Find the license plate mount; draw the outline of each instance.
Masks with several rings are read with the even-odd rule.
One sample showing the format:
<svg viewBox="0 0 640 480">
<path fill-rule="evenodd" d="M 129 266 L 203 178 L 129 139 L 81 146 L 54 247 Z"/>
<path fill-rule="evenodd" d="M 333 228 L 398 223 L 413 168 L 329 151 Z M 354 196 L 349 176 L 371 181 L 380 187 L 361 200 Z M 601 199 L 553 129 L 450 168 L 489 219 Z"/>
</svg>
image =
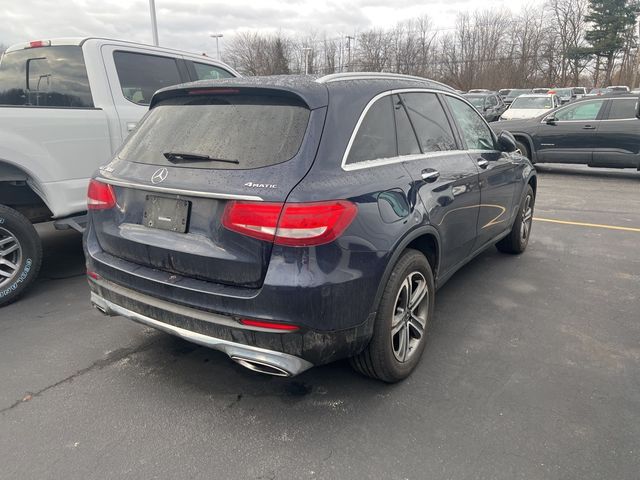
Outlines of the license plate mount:
<svg viewBox="0 0 640 480">
<path fill-rule="evenodd" d="M 185 233 L 187 229 L 189 216 L 190 202 L 185 200 L 151 195 L 146 195 L 145 202 L 145 207 L 143 215 L 143 224 L 148 227 L 181 233 Z"/>
</svg>

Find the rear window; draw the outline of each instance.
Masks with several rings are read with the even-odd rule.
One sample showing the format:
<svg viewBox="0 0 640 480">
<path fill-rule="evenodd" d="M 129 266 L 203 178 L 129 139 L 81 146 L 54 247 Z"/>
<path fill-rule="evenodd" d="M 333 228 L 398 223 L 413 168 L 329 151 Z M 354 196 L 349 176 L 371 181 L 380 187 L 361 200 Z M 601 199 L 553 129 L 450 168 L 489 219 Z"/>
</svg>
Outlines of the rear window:
<svg viewBox="0 0 640 480">
<path fill-rule="evenodd" d="M 90 108 L 94 106 L 81 47 L 77 46 L 52 46 L 18 50 L 5 54 L 0 65 L 0 105 L 69 108 Z"/>
<path fill-rule="evenodd" d="M 300 148 L 309 119 L 310 111 L 304 103 L 296 98 L 263 95 L 231 94 L 227 95 L 189 96 L 174 98 L 161 103 L 150 111 L 139 127 L 129 138 L 118 154 L 120 158 L 137 163 L 193 168 L 222 169 L 253 169 L 277 164 L 293 158 Z"/>
</svg>

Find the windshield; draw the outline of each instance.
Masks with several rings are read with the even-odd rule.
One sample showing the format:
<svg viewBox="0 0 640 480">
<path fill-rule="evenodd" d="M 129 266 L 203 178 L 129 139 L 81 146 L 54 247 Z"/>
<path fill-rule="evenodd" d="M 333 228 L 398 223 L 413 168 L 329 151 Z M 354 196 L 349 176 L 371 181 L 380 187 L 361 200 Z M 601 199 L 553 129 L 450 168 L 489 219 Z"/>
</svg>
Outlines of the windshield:
<svg viewBox="0 0 640 480">
<path fill-rule="evenodd" d="M 524 94 L 531 93 L 531 91 L 527 89 L 515 89 L 510 91 L 506 97 L 507 99 L 512 100 Z"/>
<path fill-rule="evenodd" d="M 610 93 L 611 91 L 610 89 L 606 88 L 592 88 L 589 93 L 592 94 L 603 94 Z"/>
<path fill-rule="evenodd" d="M 118 157 L 132 162 L 193 168 L 236 169 L 252 169 L 277 164 L 291 159 L 300 148 L 311 111 L 298 99 L 262 95 L 230 94 L 226 95 L 188 96 L 169 99 L 151 110 L 140 126 L 129 138 L 119 153 Z M 171 162 L 172 157 L 180 157 L 180 163 Z"/>
<path fill-rule="evenodd" d="M 573 92 L 571 88 L 564 88 L 562 89 L 556 89 L 554 90 L 557 95 L 561 97 L 571 97 L 573 94 Z"/>
<path fill-rule="evenodd" d="M 552 109 L 552 98 L 549 96 L 546 97 L 519 97 L 515 99 L 511 106 L 512 109 Z"/>
<path fill-rule="evenodd" d="M 471 95 L 465 95 L 464 98 L 468 101 L 475 107 L 480 110 L 484 108 L 484 106 L 485 96 Z"/>
</svg>

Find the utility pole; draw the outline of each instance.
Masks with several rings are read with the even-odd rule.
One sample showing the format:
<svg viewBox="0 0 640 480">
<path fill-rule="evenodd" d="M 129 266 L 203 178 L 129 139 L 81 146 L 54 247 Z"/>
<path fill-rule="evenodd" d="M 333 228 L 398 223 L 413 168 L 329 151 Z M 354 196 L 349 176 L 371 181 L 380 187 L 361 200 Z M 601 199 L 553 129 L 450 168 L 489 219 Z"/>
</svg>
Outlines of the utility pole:
<svg viewBox="0 0 640 480">
<path fill-rule="evenodd" d="M 311 52 L 312 48 L 308 47 L 304 47 L 303 50 L 305 54 L 305 75 L 308 75 L 308 67 L 309 53 Z"/>
<path fill-rule="evenodd" d="M 159 46 L 158 31 L 156 17 L 155 0 L 149 0 L 150 12 L 152 32 L 153 42 L 154 46 Z"/>
<path fill-rule="evenodd" d="M 355 41 L 355 37 L 347 35 L 346 37 L 347 41 L 347 52 L 348 57 L 347 64 L 347 71 L 351 71 L 351 40 Z"/>
<path fill-rule="evenodd" d="M 221 61 L 221 58 L 219 46 L 219 39 L 223 37 L 223 34 L 211 34 L 209 35 L 211 38 L 215 38 L 216 42 L 216 48 L 217 56 L 217 60 Z"/>
</svg>

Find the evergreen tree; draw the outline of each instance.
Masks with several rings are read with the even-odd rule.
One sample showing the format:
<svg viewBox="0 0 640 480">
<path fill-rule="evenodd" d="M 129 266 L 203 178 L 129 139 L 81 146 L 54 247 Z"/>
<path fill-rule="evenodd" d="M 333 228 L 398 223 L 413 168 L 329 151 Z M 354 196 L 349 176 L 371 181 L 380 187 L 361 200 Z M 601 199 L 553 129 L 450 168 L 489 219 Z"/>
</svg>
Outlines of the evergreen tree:
<svg viewBox="0 0 640 480">
<path fill-rule="evenodd" d="M 590 45 L 590 53 L 598 58 L 598 63 L 604 66 L 606 87 L 610 84 L 616 57 L 625 46 L 625 42 L 629 29 L 635 25 L 637 8 L 640 8 L 637 1 L 621 0 L 589 0 L 589 14 L 585 16 L 585 20 L 591 24 L 584 37 Z"/>
</svg>

